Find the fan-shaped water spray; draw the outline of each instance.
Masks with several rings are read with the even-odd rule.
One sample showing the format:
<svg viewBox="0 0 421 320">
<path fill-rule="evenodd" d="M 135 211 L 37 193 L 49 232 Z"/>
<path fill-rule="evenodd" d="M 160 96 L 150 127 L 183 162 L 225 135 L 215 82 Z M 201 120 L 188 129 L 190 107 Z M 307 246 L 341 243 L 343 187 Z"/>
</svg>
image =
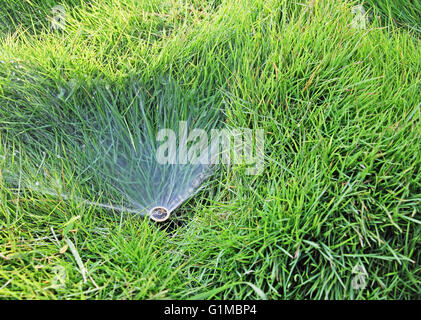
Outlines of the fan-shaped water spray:
<svg viewBox="0 0 421 320">
<path fill-rule="evenodd" d="M 174 210 L 198 191 L 213 171 L 212 159 L 217 155 L 217 151 L 208 140 L 192 141 L 188 136 L 188 131 L 199 130 L 205 133 L 218 126 L 219 119 L 218 104 L 216 98 L 197 99 L 197 92 L 184 93 L 173 81 L 158 84 L 151 93 L 135 82 L 126 88 L 113 90 L 106 86 L 96 86 L 94 94 L 88 94 L 85 105 L 78 105 L 78 90 L 66 88 L 48 104 L 44 101 L 40 102 L 44 108 L 49 108 L 44 129 L 26 131 L 15 122 L 15 126 L 10 126 L 8 134 L 20 131 L 13 143 L 3 147 L 3 173 L 7 181 L 19 189 L 26 188 L 32 191 L 56 196 L 63 200 L 73 200 L 99 206 L 108 209 L 146 215 L 157 221 L 165 221 Z"/>
</svg>

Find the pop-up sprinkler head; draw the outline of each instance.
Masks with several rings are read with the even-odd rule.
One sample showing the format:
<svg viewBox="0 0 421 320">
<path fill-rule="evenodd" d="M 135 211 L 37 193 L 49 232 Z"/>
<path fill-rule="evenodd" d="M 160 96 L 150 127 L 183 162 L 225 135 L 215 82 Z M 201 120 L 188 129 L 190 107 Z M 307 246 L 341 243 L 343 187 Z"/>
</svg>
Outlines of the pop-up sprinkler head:
<svg viewBox="0 0 421 320">
<path fill-rule="evenodd" d="M 168 209 L 164 207 L 157 206 L 157 207 L 152 208 L 149 213 L 150 218 L 155 221 L 157 222 L 161 222 L 165 221 L 170 217 L 170 213 Z"/>
</svg>

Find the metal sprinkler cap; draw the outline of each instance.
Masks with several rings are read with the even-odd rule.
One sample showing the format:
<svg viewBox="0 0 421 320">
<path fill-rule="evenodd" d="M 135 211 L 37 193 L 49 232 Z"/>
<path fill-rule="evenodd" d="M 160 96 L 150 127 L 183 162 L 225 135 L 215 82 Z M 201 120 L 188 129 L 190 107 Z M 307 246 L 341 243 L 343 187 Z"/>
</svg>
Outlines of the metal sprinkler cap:
<svg viewBox="0 0 421 320">
<path fill-rule="evenodd" d="M 165 221 L 170 217 L 170 213 L 168 209 L 164 207 L 158 206 L 153 208 L 152 208 L 149 213 L 150 218 L 155 221 L 157 222 L 161 222 Z"/>
</svg>

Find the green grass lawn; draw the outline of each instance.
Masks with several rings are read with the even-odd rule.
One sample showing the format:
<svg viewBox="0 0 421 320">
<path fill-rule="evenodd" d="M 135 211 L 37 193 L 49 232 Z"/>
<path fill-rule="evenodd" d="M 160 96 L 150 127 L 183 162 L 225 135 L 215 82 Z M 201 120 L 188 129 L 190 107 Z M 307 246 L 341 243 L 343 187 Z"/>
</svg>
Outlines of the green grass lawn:
<svg viewBox="0 0 421 320">
<path fill-rule="evenodd" d="M 217 0 L 85 0 L 64 0 L 60 3 L 67 9 L 65 30 L 52 30 L 50 26 L 51 8 L 60 2 L 49 0 L 0 0 L 0 298 L 5 299 L 415 299 L 421 299 L 421 85 L 420 6 L 418 1 L 369 0 L 364 4 L 368 19 L 365 29 L 353 27 L 355 1 Z M 178 84 L 181 92 L 199 106 L 220 106 L 226 127 L 265 129 L 264 170 L 260 175 L 247 175 L 245 166 L 234 166 L 217 171 L 206 187 L 176 210 L 169 223 L 160 224 L 128 214 L 123 220 L 98 207 L 75 199 L 69 200 L 32 190 L 21 181 L 37 180 L 41 170 L 32 169 L 42 161 L 39 150 L 44 147 L 53 155 L 58 154 L 64 139 L 72 141 L 72 134 L 57 121 L 57 115 L 66 115 L 69 126 L 78 110 L 89 107 L 91 99 L 105 84 L 117 93 L 112 104 L 119 106 L 127 103 L 134 79 L 150 91 L 158 90 L 161 79 L 170 77 Z M 358 266 L 365 269 L 365 288 L 354 289 L 352 285 Z M 59 180 L 72 171 L 64 161 L 55 161 L 60 164 L 52 174 Z M 11 187 L 7 176 L 11 171 L 17 178 L 17 186 Z M 67 101 L 59 105 L 52 103 L 51 96 L 61 96 Z"/>
</svg>

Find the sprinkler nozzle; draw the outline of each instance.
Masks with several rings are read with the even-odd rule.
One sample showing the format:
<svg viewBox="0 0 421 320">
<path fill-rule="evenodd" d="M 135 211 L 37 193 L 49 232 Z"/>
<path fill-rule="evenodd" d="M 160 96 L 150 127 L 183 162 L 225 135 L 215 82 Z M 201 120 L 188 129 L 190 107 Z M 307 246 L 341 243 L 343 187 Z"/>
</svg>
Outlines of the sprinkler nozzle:
<svg viewBox="0 0 421 320">
<path fill-rule="evenodd" d="M 170 217 L 170 213 L 168 209 L 164 207 L 158 206 L 153 208 L 152 208 L 149 213 L 150 218 L 155 221 L 157 222 L 161 222 L 165 221 Z"/>
</svg>

